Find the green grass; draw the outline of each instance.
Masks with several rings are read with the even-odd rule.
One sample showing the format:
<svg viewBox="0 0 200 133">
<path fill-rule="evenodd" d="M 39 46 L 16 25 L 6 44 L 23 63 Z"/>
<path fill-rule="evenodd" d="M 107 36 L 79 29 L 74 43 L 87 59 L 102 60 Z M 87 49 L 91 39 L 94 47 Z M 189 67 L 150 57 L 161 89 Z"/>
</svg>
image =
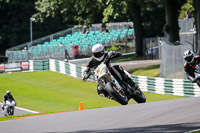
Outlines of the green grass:
<svg viewBox="0 0 200 133">
<path fill-rule="evenodd" d="M 0 98 L 5 94 L 6 90 L 10 90 L 15 99 L 17 103 L 17 106 L 37 111 L 41 113 L 45 113 L 62 112 L 69 111 L 78 110 L 80 102 L 83 102 L 84 109 L 89 109 L 106 107 L 115 106 L 121 106 L 117 102 L 98 96 L 96 90 L 96 83 L 90 82 L 83 82 L 82 80 L 73 78 L 65 75 L 53 72 L 47 71 L 42 72 L 22 73 L 0 74 Z M 183 98 L 179 96 L 166 95 L 162 95 L 150 93 L 145 93 L 148 102 L 152 102 L 172 99 Z M 128 104 L 135 104 L 134 100 L 130 100 Z M 2 98 L 1 101 L 2 103 Z"/>
<path fill-rule="evenodd" d="M 141 56 L 131 55 L 127 55 L 129 56 L 123 56 L 119 58 L 115 59 L 112 59 L 111 62 L 113 63 L 119 62 L 130 61 L 137 60 L 141 60 L 145 59 Z"/>
<path fill-rule="evenodd" d="M 116 51 L 122 48 L 119 46 L 113 45 L 110 47 L 106 47 L 105 50 L 108 51 Z"/>
<path fill-rule="evenodd" d="M 138 75 L 152 77 L 159 77 L 160 73 L 160 65 L 154 65 L 146 67 L 145 67 L 133 69 L 128 72 L 131 73 L 133 75 Z"/>
</svg>

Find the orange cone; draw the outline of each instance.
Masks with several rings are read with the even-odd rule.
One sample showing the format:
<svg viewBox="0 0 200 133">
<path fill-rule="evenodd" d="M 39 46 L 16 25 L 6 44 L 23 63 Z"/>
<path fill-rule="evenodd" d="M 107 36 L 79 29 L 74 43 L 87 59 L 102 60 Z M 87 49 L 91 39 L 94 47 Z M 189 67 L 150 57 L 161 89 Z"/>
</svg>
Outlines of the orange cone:
<svg viewBox="0 0 200 133">
<path fill-rule="evenodd" d="M 83 104 L 84 103 L 80 102 L 79 110 L 84 110 L 83 105 Z"/>
</svg>

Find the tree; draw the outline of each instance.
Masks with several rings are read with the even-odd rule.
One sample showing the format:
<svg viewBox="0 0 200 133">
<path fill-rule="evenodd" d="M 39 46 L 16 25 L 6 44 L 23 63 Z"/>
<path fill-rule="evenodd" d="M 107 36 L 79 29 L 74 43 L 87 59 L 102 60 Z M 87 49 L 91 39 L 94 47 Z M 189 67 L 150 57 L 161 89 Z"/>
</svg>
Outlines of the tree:
<svg viewBox="0 0 200 133">
<path fill-rule="evenodd" d="M 108 22 L 119 19 L 119 18 L 121 19 L 123 15 L 127 22 L 129 20 L 133 21 L 134 25 L 134 29 L 136 38 L 136 55 L 139 56 L 143 56 L 143 27 L 142 22 L 141 9 L 140 2 L 136 0 L 118 0 L 117 2 L 114 0 L 108 0 L 106 4 L 107 6 L 107 7 L 104 11 L 104 15 L 103 22 Z"/>
<path fill-rule="evenodd" d="M 193 4 L 193 0 L 187 0 L 187 4 L 186 2 L 181 8 L 179 16 L 179 19 L 184 19 L 186 17 L 186 13 L 187 13 L 191 16 L 189 17 L 193 17 L 194 15 L 194 9 Z"/>
<path fill-rule="evenodd" d="M 196 40 L 198 45 L 198 49 L 197 53 L 200 54 L 200 1 L 198 0 L 194 0 L 193 2 L 194 10 L 195 8 L 194 13 L 195 18 L 196 32 L 196 37 L 197 39 Z"/>
<path fill-rule="evenodd" d="M 165 29 L 168 34 L 168 41 L 171 42 L 175 42 L 180 40 L 179 35 L 178 17 L 179 13 L 178 12 L 177 1 L 171 0 L 163 0 L 163 1 L 165 8 L 166 24 L 166 25 Z"/>
<path fill-rule="evenodd" d="M 136 0 L 131 1 L 134 3 L 131 4 L 132 6 L 131 5 L 132 9 L 132 17 L 134 25 L 136 40 L 136 54 L 139 56 L 143 56 L 144 52 L 143 43 L 143 36 L 144 38 L 143 27 L 142 23 L 141 8 L 140 3 L 136 2 L 138 1 Z"/>
<path fill-rule="evenodd" d="M 30 19 L 34 13 L 36 13 L 35 7 L 34 4 L 35 0 L 28 0 L 30 1 L 24 0 L 17 0 L 13 1 L 7 0 L 0 0 L 0 15 L 1 19 L 0 24 L 0 55 L 4 55 L 6 49 L 19 45 L 26 42 L 30 41 Z M 41 23 L 39 23 L 33 22 L 33 39 L 35 39 L 61 30 L 67 27 L 65 23 L 60 23 L 59 19 L 57 18 L 53 19 L 51 18 L 47 18 L 45 22 Z"/>
<path fill-rule="evenodd" d="M 1 17 L 0 26 L 0 54 L 4 54 L 5 50 L 6 49 L 14 46 L 18 44 L 22 43 L 26 41 L 31 38 L 30 37 L 28 33 L 27 35 L 27 31 L 29 34 L 29 19 L 31 15 L 34 10 L 34 4 L 33 6 L 34 0 L 30 1 L 22 0 L 8 1 L 10 0 L 0 0 L 0 19 Z"/>
<path fill-rule="evenodd" d="M 103 17 L 102 13 L 104 5 L 102 0 L 58 0 L 39 0 L 35 3 L 36 5 L 36 10 L 38 11 L 34 16 L 39 22 L 43 22 L 48 18 L 54 18 L 52 19 L 58 18 L 62 23 L 66 23 L 71 25 L 70 26 L 78 24 L 85 25 L 89 25 L 96 22 L 100 22 Z"/>
<path fill-rule="evenodd" d="M 136 54 L 140 56 L 144 55 L 144 51 L 143 38 L 146 37 L 154 37 L 158 35 L 162 35 L 163 33 L 162 31 L 164 23 L 164 12 L 163 7 L 160 1 L 161 0 L 146 0 L 142 1 L 134 0 L 118 0 L 117 2 L 114 0 L 108 0 L 106 4 L 108 6 L 107 7 L 104 11 L 104 17 L 103 22 L 108 22 L 131 21 L 135 24 L 134 25 L 136 40 Z"/>
</svg>

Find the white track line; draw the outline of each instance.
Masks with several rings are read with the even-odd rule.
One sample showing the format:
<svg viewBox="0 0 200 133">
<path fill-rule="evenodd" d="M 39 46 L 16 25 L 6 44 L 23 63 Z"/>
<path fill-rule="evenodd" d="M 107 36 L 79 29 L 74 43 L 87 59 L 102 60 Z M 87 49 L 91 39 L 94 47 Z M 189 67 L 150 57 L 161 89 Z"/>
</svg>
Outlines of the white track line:
<svg viewBox="0 0 200 133">
<path fill-rule="evenodd" d="M 39 113 L 39 112 L 27 109 L 19 107 L 16 106 L 15 108 L 20 110 L 32 113 Z M 0 103 L 0 104 L 4 104 L 2 103 Z"/>
</svg>

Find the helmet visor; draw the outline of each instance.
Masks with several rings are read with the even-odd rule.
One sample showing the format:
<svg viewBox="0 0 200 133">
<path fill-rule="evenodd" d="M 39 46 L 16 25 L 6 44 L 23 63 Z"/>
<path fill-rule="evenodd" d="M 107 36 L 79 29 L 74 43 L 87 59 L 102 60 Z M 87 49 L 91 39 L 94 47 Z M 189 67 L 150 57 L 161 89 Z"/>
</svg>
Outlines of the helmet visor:
<svg viewBox="0 0 200 133">
<path fill-rule="evenodd" d="M 99 58 L 103 56 L 104 54 L 104 50 L 96 53 L 93 53 L 93 55 L 95 58 Z"/>
<path fill-rule="evenodd" d="M 189 63 L 191 63 L 192 62 L 194 57 L 192 56 L 188 56 L 190 57 L 186 57 L 185 60 Z"/>
</svg>

